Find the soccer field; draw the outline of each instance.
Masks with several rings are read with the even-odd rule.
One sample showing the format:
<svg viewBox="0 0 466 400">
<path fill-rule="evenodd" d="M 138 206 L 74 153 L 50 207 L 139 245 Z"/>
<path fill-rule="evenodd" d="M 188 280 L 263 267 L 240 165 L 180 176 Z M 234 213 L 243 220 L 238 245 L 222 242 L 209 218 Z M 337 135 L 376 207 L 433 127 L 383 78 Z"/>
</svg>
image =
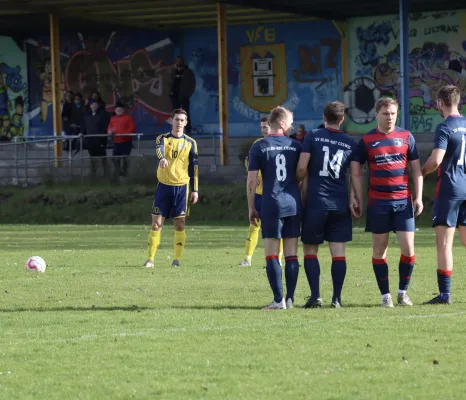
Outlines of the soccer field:
<svg viewBox="0 0 466 400">
<path fill-rule="evenodd" d="M 457 238 L 454 249 L 455 267 L 452 283 L 452 306 L 422 306 L 437 292 L 434 232 L 431 228 L 422 228 L 417 233 L 416 247 L 417 261 L 409 294 L 416 306 L 409 308 L 380 309 L 380 297 L 372 270 L 370 236 L 359 229 L 355 230 L 354 241 L 347 250 L 348 271 L 343 292 L 343 309 L 329 309 L 331 298 L 330 258 L 326 247 L 321 248 L 322 294 L 325 307 L 321 309 L 259 310 L 273 299 L 265 273 L 262 243 L 256 250 L 252 268 L 239 267 L 248 226 L 188 226 L 185 255 L 180 268 L 171 268 L 173 229 L 166 226 L 154 269 L 144 269 L 148 227 L 140 226 L 4 225 L 0 227 L 1 292 L 0 341 L 0 398 L 7 399 L 258 399 L 464 399 L 466 391 L 464 372 L 466 365 L 466 295 L 463 248 Z M 389 245 L 390 289 L 396 300 L 399 252 L 393 235 Z M 300 272 L 295 300 L 297 306 L 304 304 L 309 292 L 300 250 Z M 25 271 L 24 262 L 31 255 L 43 256 L 48 265 L 45 275 Z"/>
</svg>

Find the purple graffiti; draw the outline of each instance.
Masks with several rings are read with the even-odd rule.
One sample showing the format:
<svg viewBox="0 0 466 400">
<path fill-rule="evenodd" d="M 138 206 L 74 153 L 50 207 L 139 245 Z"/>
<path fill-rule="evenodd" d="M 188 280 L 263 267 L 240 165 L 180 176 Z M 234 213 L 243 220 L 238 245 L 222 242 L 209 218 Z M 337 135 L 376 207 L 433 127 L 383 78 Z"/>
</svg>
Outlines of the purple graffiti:
<svg viewBox="0 0 466 400">
<path fill-rule="evenodd" d="M 359 48 L 360 52 L 357 59 L 362 66 L 370 65 L 373 67 L 377 66 L 381 57 L 377 53 L 377 47 L 382 44 L 387 45 L 390 41 L 393 38 L 397 39 L 398 35 L 393 31 L 392 24 L 388 22 L 385 22 L 377 25 L 373 24 L 365 29 L 360 27 L 356 28 L 356 33 L 359 44 Z"/>
</svg>

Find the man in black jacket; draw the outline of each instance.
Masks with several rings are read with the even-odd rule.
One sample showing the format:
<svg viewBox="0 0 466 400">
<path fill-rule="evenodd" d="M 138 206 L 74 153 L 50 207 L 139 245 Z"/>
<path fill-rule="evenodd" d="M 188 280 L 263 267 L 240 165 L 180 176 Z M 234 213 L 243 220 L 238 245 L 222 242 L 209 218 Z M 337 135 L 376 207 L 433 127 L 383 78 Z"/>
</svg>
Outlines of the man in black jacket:
<svg viewBox="0 0 466 400">
<path fill-rule="evenodd" d="M 196 87 L 196 83 L 194 74 L 190 68 L 184 63 L 184 59 L 182 57 L 178 57 L 172 70 L 170 76 L 170 93 L 173 110 L 176 109 L 182 109 L 186 111 L 188 123 L 185 128 L 185 133 L 190 133 L 191 129 L 191 120 L 189 111 L 190 105 L 190 99 Z"/>
<path fill-rule="evenodd" d="M 107 130 L 109 123 L 109 116 L 105 109 L 101 108 L 99 103 L 92 98 L 89 102 L 89 110 L 84 117 L 84 125 L 83 129 L 84 141 L 85 146 L 88 151 L 91 158 L 91 170 L 92 176 L 96 176 L 98 162 L 96 158 L 100 158 L 105 176 L 107 176 L 108 169 L 106 156 L 107 136 Z M 104 135 L 100 137 L 89 137 L 93 135 Z"/>
</svg>

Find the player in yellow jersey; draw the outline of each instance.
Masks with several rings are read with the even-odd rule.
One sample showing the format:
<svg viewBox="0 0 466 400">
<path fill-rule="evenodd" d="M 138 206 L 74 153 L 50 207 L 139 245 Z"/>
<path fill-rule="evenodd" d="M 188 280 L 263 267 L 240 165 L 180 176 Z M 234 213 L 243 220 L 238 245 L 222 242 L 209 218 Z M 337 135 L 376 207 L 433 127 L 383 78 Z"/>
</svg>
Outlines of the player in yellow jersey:
<svg viewBox="0 0 466 400">
<path fill-rule="evenodd" d="M 198 153 L 196 141 L 183 133 L 187 122 L 187 112 L 181 109 L 175 109 L 172 114 L 172 131 L 159 136 L 156 141 L 156 153 L 159 160 L 159 166 L 157 172 L 158 183 L 152 209 L 152 228 L 148 240 L 148 258 L 143 267 L 154 267 L 154 260 L 156 251 L 160 243 L 162 228 L 166 218 L 173 218 L 175 231 L 174 236 L 174 259 L 171 266 L 180 267 L 180 259 L 186 242 L 185 223 L 185 218 L 189 213 L 188 198 L 194 205 L 198 200 Z"/>
<path fill-rule="evenodd" d="M 260 220 L 258 220 L 256 225 L 250 224 L 248 234 L 245 245 L 245 255 L 243 260 L 240 264 L 240 266 L 247 267 L 252 265 L 252 256 L 254 252 L 258 242 L 259 233 L 260 229 Z M 262 201 L 262 178 L 261 173 L 259 170 L 257 181 L 258 179 L 255 195 L 255 206 L 259 214 L 260 214 L 261 205 Z M 264 137 L 268 135 L 270 131 L 270 125 L 269 127 L 268 117 L 261 117 L 261 132 Z M 279 260 L 283 252 L 283 242 L 281 239 L 280 244 L 280 253 Z M 245 162 L 246 172 L 248 169 L 248 156 L 247 155 Z M 263 138 L 258 138 L 253 144 L 262 139 Z"/>
</svg>

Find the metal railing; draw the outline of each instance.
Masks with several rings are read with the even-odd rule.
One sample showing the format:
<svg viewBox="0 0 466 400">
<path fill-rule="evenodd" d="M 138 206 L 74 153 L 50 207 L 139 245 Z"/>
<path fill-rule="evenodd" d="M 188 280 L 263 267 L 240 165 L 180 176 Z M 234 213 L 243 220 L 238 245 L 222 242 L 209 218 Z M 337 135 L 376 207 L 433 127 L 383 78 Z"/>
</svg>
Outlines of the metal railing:
<svg viewBox="0 0 466 400">
<path fill-rule="evenodd" d="M 0 153 L 2 157 L 0 164 L 0 183 L 18 185 L 22 182 L 25 187 L 32 181 L 30 170 L 37 170 L 45 167 L 50 171 L 52 165 L 57 170 L 63 171 L 67 166 L 67 176 L 63 176 L 70 182 L 76 175 L 72 172 L 78 167 L 80 180 L 84 181 L 85 173 L 88 167 L 84 163 L 94 159 L 111 159 L 126 158 L 135 159 L 147 156 L 155 157 L 155 146 L 146 146 L 148 140 L 140 141 L 149 135 L 142 133 L 133 134 L 95 135 L 35 136 L 30 136 L 23 138 L 15 138 L 10 142 L 0 144 Z M 112 149 L 115 145 L 113 137 L 132 137 L 132 149 L 129 156 L 108 154 L 104 156 L 91 156 L 87 154 L 87 149 L 85 144 L 88 139 L 97 138 L 107 139 L 109 143 L 104 146 L 105 152 Z M 212 139 L 211 152 L 201 152 L 200 157 L 214 157 L 211 166 L 211 170 L 216 168 L 218 149 L 217 151 L 219 135 L 202 135 L 200 139 Z M 55 146 L 59 141 L 63 145 L 68 142 L 68 150 L 62 152 L 62 157 L 55 157 Z M 4 175 L 5 169 L 14 175 L 9 178 Z M 45 158 L 43 154 L 39 158 L 38 153 L 43 153 L 46 148 Z M 5 150 L 9 156 L 5 158 Z"/>
</svg>

